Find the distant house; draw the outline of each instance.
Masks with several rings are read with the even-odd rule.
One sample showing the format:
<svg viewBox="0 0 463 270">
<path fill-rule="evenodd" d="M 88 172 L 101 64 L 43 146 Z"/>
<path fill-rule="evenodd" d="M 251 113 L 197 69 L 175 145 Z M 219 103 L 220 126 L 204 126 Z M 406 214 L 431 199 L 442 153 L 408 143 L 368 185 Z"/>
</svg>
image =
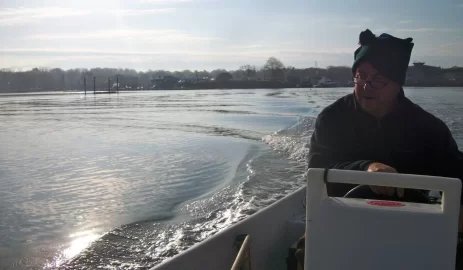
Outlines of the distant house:
<svg viewBox="0 0 463 270">
<path fill-rule="evenodd" d="M 165 76 L 162 78 L 165 83 L 178 83 L 180 79 L 176 77 L 172 76 Z"/>
<path fill-rule="evenodd" d="M 195 82 L 206 82 L 211 80 L 215 80 L 208 77 L 200 77 L 196 79 L 195 78 Z"/>
<path fill-rule="evenodd" d="M 152 87 L 150 88 L 155 89 L 172 89 L 177 85 L 178 85 L 181 80 L 178 78 L 174 76 L 170 76 L 168 75 L 166 76 L 160 77 L 156 79 L 153 78 L 151 81 Z"/>
<path fill-rule="evenodd" d="M 340 86 L 339 82 L 335 81 L 332 80 L 326 77 L 322 77 L 314 87 L 319 88 L 325 88 L 338 87 Z"/>
<path fill-rule="evenodd" d="M 196 80 L 196 78 L 186 78 L 179 80 L 178 83 L 181 84 L 187 84 L 194 83 Z"/>
<path fill-rule="evenodd" d="M 444 70 L 440 67 L 425 65 L 425 62 L 414 62 L 412 66 L 408 67 L 406 81 L 406 85 L 424 85 L 428 86 L 439 85 L 444 81 Z"/>
<path fill-rule="evenodd" d="M 445 72 L 444 77 L 449 85 L 452 85 L 459 86 L 463 85 L 463 68 L 461 67 L 454 67 L 446 69 L 445 68 Z"/>
</svg>

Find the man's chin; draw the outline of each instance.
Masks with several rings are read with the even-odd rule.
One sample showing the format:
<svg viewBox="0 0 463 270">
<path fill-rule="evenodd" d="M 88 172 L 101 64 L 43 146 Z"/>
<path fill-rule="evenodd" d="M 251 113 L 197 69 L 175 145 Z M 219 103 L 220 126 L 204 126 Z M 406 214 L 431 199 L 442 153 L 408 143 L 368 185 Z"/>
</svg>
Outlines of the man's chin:
<svg viewBox="0 0 463 270">
<path fill-rule="evenodd" d="M 366 100 L 362 100 L 361 104 L 360 102 L 362 108 L 364 111 L 369 113 L 374 114 L 375 111 L 376 113 L 377 107 L 377 106 L 375 102 L 374 101 Z"/>
</svg>

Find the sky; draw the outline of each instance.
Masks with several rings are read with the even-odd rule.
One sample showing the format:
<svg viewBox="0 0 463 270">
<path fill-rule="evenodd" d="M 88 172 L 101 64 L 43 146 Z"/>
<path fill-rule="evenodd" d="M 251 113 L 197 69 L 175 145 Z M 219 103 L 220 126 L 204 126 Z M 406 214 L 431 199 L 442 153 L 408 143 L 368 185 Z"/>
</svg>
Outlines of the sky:
<svg viewBox="0 0 463 270">
<path fill-rule="evenodd" d="M 221 68 L 232 70 L 246 64 L 262 66 L 270 56 L 278 57 L 286 66 L 301 68 L 319 66 L 342 65 L 351 66 L 353 58 L 353 53 L 358 46 L 358 34 L 367 28 L 377 35 L 385 32 L 401 38 L 413 37 L 415 45 L 410 62 L 423 61 L 430 65 L 446 67 L 463 66 L 463 0 L 316 0 L 233 0 L 81 0 L 77 1 L 55 0 L 0 0 L 0 68 L 26 70 L 34 67 L 67 69 L 101 67 L 130 68 L 142 71 L 151 69 L 180 70 L 210 70 Z"/>
</svg>

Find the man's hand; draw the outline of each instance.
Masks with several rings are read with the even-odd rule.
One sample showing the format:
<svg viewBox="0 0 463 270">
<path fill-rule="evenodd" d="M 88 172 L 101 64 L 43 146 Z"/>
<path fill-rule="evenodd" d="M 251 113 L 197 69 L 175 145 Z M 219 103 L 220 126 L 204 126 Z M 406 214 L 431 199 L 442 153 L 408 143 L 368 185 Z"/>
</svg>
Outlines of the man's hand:
<svg viewBox="0 0 463 270">
<path fill-rule="evenodd" d="M 394 196 L 397 193 L 398 198 L 402 198 L 404 195 L 404 189 L 402 188 L 387 187 L 379 186 L 370 186 L 373 192 L 377 194 L 390 196 Z M 370 164 L 367 171 L 370 172 L 376 172 L 393 173 L 397 173 L 397 171 L 393 168 L 385 164 L 376 162 L 371 164 Z"/>
</svg>

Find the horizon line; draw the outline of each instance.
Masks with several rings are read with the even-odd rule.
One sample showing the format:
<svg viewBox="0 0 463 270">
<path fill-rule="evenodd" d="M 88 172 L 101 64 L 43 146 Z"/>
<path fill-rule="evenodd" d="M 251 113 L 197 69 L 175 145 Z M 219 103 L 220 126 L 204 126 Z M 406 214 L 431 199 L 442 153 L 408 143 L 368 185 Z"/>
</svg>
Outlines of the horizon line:
<svg viewBox="0 0 463 270">
<path fill-rule="evenodd" d="M 141 69 L 133 68 L 111 67 L 94 67 L 88 68 L 84 67 L 68 68 L 68 69 L 57 67 L 50 67 L 37 66 L 33 67 L 0 67 L 0 72 L 27 72 L 32 71 L 35 69 L 39 69 L 39 71 L 50 71 L 55 69 L 59 69 L 63 71 L 77 70 L 84 71 L 82 70 L 104 69 L 129 70 L 139 72 L 161 72 L 159 71 L 168 72 L 180 72 L 189 71 L 193 72 L 196 71 L 201 72 L 205 71 L 210 72 L 217 70 L 224 70 L 228 72 L 239 71 L 241 67 L 234 69 L 218 68 L 207 70 L 209 69 L 175 69 L 177 70 L 169 69 Z M 325 67 L 296 67 L 289 65 L 282 68 L 284 69 L 293 68 L 297 70 L 314 69 L 342 68 L 352 68 L 348 65 L 328 65 Z M 455 66 L 447 67 L 427 65 L 421 61 L 415 61 L 407 67 L 413 67 L 415 63 L 422 63 L 426 66 L 444 69 L 463 68 L 463 66 Z M 257 70 L 264 70 L 264 66 L 249 65 Z M 246 63 L 241 66 L 247 65 Z"/>
</svg>

